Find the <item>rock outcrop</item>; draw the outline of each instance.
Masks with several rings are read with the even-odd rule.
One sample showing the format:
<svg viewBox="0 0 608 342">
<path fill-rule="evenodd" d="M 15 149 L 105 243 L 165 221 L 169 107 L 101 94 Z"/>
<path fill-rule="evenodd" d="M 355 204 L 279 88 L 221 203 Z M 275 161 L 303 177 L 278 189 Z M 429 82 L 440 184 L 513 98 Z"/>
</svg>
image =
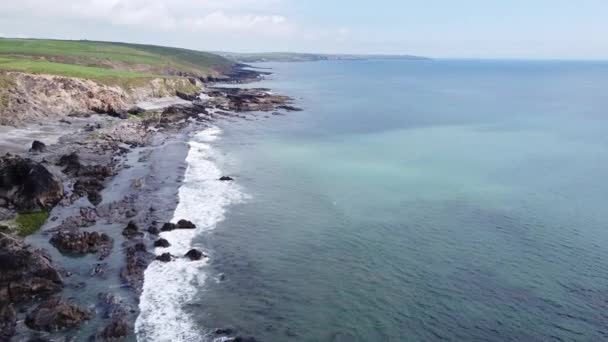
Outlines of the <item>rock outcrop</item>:
<svg viewBox="0 0 608 342">
<path fill-rule="evenodd" d="M 40 251 L 27 246 L 22 239 L 4 233 L 0 233 L 0 307 L 7 303 L 19 303 L 27 301 L 37 297 L 46 297 L 61 291 L 63 287 L 63 282 L 59 272 L 52 263 L 51 260 Z"/>
<path fill-rule="evenodd" d="M 68 254 L 82 255 L 92 253 L 98 253 L 101 259 L 106 258 L 111 252 L 113 241 L 111 237 L 104 233 L 93 232 L 74 230 L 65 230 L 57 232 L 50 240 L 50 243 L 54 245 L 57 249 L 63 253 Z"/>
<path fill-rule="evenodd" d="M 43 331 L 58 331 L 79 326 L 82 322 L 91 318 L 91 312 L 76 305 L 57 297 L 49 299 L 40 304 L 37 308 L 27 315 L 25 322 L 28 327 L 34 330 Z"/>
<path fill-rule="evenodd" d="M 63 186 L 59 178 L 52 173 L 44 166 L 31 160 L 8 154 L 0 159 L 0 198 L 4 200 L 7 205 L 21 211 L 42 208 L 51 208 L 57 204 L 64 196 Z"/>
</svg>

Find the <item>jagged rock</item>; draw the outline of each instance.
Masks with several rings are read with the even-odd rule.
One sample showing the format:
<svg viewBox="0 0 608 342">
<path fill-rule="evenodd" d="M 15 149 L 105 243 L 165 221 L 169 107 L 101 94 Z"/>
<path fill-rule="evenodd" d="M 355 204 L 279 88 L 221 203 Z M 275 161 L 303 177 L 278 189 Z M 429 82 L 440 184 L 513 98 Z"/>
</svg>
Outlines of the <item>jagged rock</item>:
<svg viewBox="0 0 608 342">
<path fill-rule="evenodd" d="M 176 229 L 177 229 L 177 225 L 172 223 L 166 223 L 161 227 L 161 231 L 164 232 L 172 231 Z"/>
<path fill-rule="evenodd" d="M 156 247 L 163 248 L 167 248 L 171 246 L 169 242 L 165 239 L 162 238 L 154 242 L 154 246 Z"/>
<path fill-rule="evenodd" d="M 172 256 L 170 253 L 165 253 L 161 255 L 156 257 L 156 260 L 163 262 L 171 262 L 173 257 Z"/>
<path fill-rule="evenodd" d="M 182 219 L 178 221 L 177 226 L 178 229 L 195 229 L 196 227 L 196 225 L 190 221 Z"/>
<path fill-rule="evenodd" d="M 110 254 L 113 242 L 112 238 L 103 233 L 73 230 L 65 230 L 57 232 L 50 240 L 50 243 L 54 245 L 57 249 L 63 253 L 70 254 L 78 254 L 99 253 L 102 259 L 106 257 Z"/>
<path fill-rule="evenodd" d="M 32 152 L 44 152 L 46 149 L 46 145 L 43 143 L 37 140 L 33 141 L 32 145 L 29 151 Z"/>
<path fill-rule="evenodd" d="M 234 181 L 234 178 L 227 176 L 223 176 L 218 180 L 223 181 Z"/>
<path fill-rule="evenodd" d="M 202 259 L 204 257 L 206 258 L 207 256 L 202 252 L 196 249 L 193 249 L 186 253 L 185 257 L 186 257 L 193 261 L 197 261 Z"/>
<path fill-rule="evenodd" d="M 13 336 L 15 335 L 17 322 L 17 315 L 12 304 L 7 305 L 3 306 L 0 305 L 0 341 L 10 341 Z"/>
<path fill-rule="evenodd" d="M 27 315 L 25 322 L 28 327 L 35 330 L 44 331 L 58 331 L 79 326 L 82 322 L 91 318 L 91 312 L 59 298 L 52 298 L 43 302 L 35 309 Z"/>
<path fill-rule="evenodd" d="M 60 180 L 45 167 L 41 164 L 16 156 L 6 155 L 0 159 L 0 198 L 4 198 L 6 202 L 14 206 L 19 210 L 30 210 L 40 208 L 51 208 L 57 204 L 64 196 L 63 186 Z"/>
<path fill-rule="evenodd" d="M 0 233 L 0 306 L 10 302 L 15 304 L 27 301 L 35 297 L 46 297 L 62 290 L 63 286 L 63 281 L 58 271 L 52 264 L 51 260 L 40 251 L 27 246 L 21 238 L 15 237 L 5 233 Z"/>
<path fill-rule="evenodd" d="M 122 234 L 129 239 L 143 235 L 143 233 L 139 231 L 139 227 L 137 225 L 134 221 L 130 221 L 125 229 L 124 229 Z"/>
</svg>

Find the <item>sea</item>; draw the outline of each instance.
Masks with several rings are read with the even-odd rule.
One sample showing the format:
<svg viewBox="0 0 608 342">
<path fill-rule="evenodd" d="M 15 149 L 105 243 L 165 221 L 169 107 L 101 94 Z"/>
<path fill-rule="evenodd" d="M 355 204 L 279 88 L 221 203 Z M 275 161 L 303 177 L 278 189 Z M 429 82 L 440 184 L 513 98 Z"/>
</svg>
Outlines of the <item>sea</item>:
<svg viewBox="0 0 608 342">
<path fill-rule="evenodd" d="M 252 337 L 261 341 L 608 341 L 608 83 L 608 61 L 457 60 L 376 60 L 255 64 L 274 73 L 264 81 L 252 85 L 292 96 L 303 111 L 280 115 L 259 112 L 252 120 L 226 121 L 192 134 L 184 181 L 174 219 L 188 218 L 197 224 L 197 230 L 162 233 L 173 244 L 169 251 L 177 256 L 196 246 L 210 257 L 200 262 L 153 263 L 147 270 L 136 328 L 139 341 L 226 341 L 228 336 Z M 218 182 L 223 174 L 235 178 L 235 182 Z"/>
</svg>

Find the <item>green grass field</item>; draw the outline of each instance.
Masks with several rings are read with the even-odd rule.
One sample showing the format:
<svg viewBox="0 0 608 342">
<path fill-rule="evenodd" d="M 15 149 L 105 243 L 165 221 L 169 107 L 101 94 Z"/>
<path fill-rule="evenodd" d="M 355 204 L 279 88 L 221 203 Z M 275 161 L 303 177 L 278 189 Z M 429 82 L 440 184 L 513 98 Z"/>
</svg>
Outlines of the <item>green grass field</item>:
<svg viewBox="0 0 608 342">
<path fill-rule="evenodd" d="M 230 67 L 234 63 L 227 59 L 214 54 L 203 52 L 177 48 L 121 43 L 86 41 L 74 41 L 27 39 L 8 39 L 0 38 L 0 70 L 47 74 L 94 79 L 102 81 L 121 79 L 132 79 L 165 76 L 173 76 L 184 73 L 189 75 L 206 76 Z"/>
</svg>

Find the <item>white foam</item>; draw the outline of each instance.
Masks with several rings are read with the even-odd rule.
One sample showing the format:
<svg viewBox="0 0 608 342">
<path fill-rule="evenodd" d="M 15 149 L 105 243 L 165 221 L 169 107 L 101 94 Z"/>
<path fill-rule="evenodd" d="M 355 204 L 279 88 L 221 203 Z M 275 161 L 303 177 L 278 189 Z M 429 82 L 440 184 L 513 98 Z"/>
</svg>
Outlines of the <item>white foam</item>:
<svg viewBox="0 0 608 342">
<path fill-rule="evenodd" d="M 221 182 L 217 180 L 223 175 L 214 161 L 217 157 L 210 143 L 216 140 L 222 132 L 218 127 L 212 127 L 195 135 L 190 143 L 190 150 L 186 160 L 188 165 L 184 182 L 179 191 L 179 203 L 174 214 L 173 222 L 182 219 L 192 220 L 198 228 L 194 230 L 178 230 L 162 233 L 161 236 L 169 241 L 171 246 L 165 249 L 155 249 L 156 254 L 169 253 L 181 257 L 191 249 L 197 247 L 193 245 L 194 238 L 202 232 L 213 228 L 223 219 L 228 205 L 242 201 L 245 197 L 235 182 Z M 138 341 L 170 341 L 175 342 L 204 340 L 191 317 L 183 309 L 184 305 L 190 303 L 200 287 L 204 284 L 206 279 L 205 268 L 207 261 L 203 260 L 194 262 L 181 258 L 169 263 L 154 262 L 145 270 L 143 292 L 139 302 L 140 314 L 136 321 L 135 328 Z"/>
</svg>

